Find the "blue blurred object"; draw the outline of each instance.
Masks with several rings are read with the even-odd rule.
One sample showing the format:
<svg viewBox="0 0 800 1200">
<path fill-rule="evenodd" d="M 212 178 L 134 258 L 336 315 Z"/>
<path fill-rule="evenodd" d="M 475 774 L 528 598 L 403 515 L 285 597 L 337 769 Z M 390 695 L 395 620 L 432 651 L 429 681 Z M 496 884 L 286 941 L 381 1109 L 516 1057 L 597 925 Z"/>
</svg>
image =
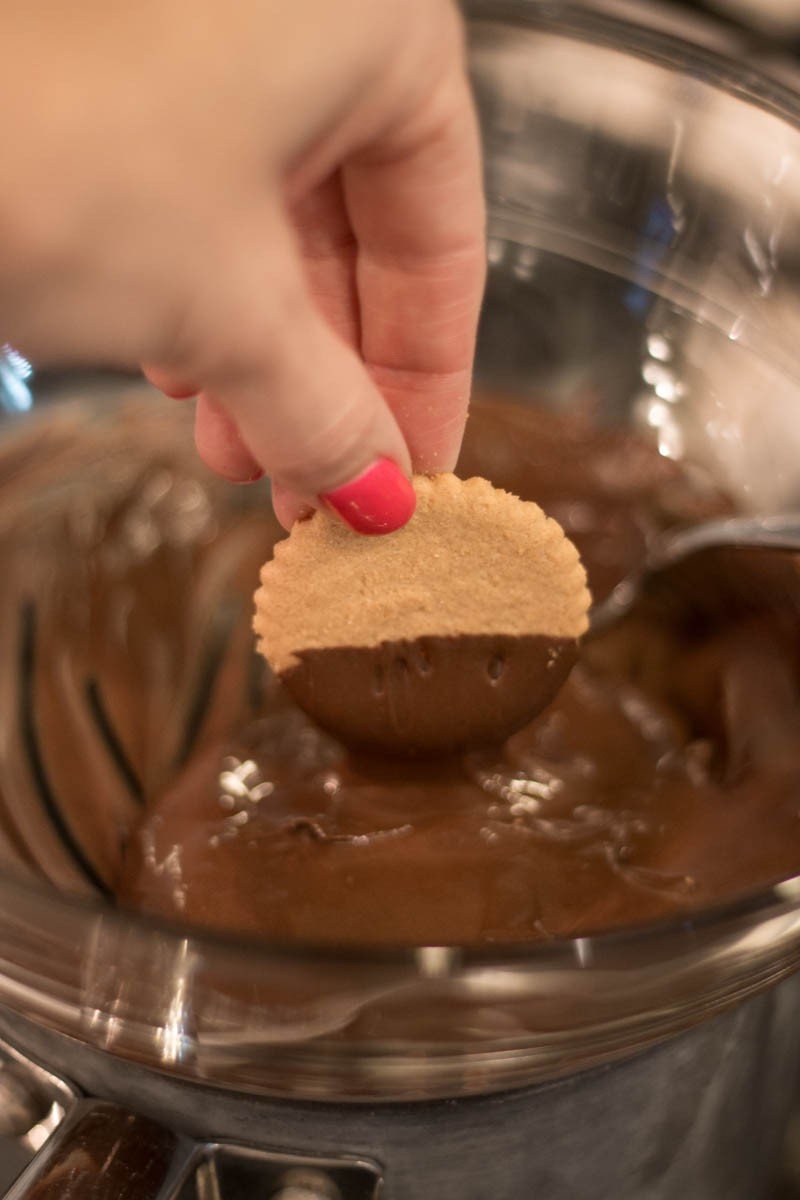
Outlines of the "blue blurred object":
<svg viewBox="0 0 800 1200">
<path fill-rule="evenodd" d="M 33 377 L 33 367 L 18 351 L 7 345 L 3 347 L 0 362 L 0 407 L 4 413 L 10 414 L 27 412 L 33 407 L 33 398 L 28 382 Z"/>
</svg>

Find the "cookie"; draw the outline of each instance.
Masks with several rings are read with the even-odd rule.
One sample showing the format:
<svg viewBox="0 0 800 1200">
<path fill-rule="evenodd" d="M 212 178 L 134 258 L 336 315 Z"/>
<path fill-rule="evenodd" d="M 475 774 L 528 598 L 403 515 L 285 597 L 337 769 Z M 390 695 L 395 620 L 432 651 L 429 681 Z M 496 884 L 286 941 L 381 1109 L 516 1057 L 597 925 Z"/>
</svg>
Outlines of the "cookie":
<svg viewBox="0 0 800 1200">
<path fill-rule="evenodd" d="M 346 743 L 371 750 L 407 753 L 442 751 L 501 741 L 530 721 L 555 695 L 576 659 L 578 640 L 587 628 L 590 597 L 579 555 L 558 524 L 533 503 L 525 502 L 478 477 L 463 481 L 450 474 L 414 478 L 418 506 L 412 520 L 398 532 L 379 538 L 362 538 L 321 510 L 296 526 L 262 570 L 254 621 L 259 648 L 298 704 L 321 726 Z"/>
</svg>

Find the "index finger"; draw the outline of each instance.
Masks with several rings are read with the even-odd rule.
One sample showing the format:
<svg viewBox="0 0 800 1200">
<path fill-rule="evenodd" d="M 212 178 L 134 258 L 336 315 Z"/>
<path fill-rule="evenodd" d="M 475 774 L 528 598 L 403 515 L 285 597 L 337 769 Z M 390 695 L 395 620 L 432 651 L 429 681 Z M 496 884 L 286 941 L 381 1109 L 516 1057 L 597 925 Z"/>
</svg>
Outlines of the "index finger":
<svg viewBox="0 0 800 1200">
<path fill-rule="evenodd" d="M 485 276 L 485 220 L 478 129 L 469 88 L 462 67 L 458 62 L 412 121 L 349 161 L 343 172 L 344 192 L 351 224 L 358 244 L 356 275 L 360 306 L 362 356 L 403 431 L 415 470 L 429 472 L 453 469 L 458 454 L 469 400 L 477 324 Z"/>
</svg>

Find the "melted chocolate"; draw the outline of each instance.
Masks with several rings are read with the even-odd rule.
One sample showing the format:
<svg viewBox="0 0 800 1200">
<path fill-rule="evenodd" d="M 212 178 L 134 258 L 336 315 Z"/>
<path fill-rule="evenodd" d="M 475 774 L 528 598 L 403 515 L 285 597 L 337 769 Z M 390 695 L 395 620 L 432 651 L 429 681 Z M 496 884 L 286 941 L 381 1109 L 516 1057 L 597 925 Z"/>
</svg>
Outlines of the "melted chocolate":
<svg viewBox="0 0 800 1200">
<path fill-rule="evenodd" d="M 539 636 L 465 635 L 422 637 L 408 641 L 385 642 L 373 648 L 339 647 L 299 652 L 299 664 L 280 676 L 296 703 L 322 727 L 341 739 L 346 745 L 399 754 L 444 751 L 503 741 L 533 719 L 556 695 L 577 658 L 577 641 Z"/>
<path fill-rule="evenodd" d="M 252 727 L 224 763 L 214 749 L 196 762 L 163 797 L 130 850 L 122 898 L 138 907 L 215 927 L 243 929 L 270 937 L 353 943 L 500 942 L 591 931 L 695 907 L 787 875 L 800 865 L 800 804 L 798 746 L 800 717 L 784 707 L 787 673 L 775 646 L 768 666 L 757 640 L 729 648 L 741 654 L 733 671 L 722 675 L 739 725 L 727 753 L 709 737 L 692 736 L 679 714 L 638 687 L 583 664 L 576 668 L 549 712 L 509 742 L 501 753 L 480 752 L 431 763 L 347 758 L 292 711 L 279 712 Z M 711 665 L 703 654 L 668 682 L 690 688 Z M 751 712 L 734 705 L 757 686 L 757 706 Z"/>
<path fill-rule="evenodd" d="M 268 686 L 259 718 L 235 735 L 203 741 L 165 788 L 150 795 L 144 820 L 129 843 L 117 889 L 121 903 L 194 923 L 291 940 L 360 944 L 512 942 L 638 923 L 732 897 L 800 871 L 800 648 L 795 561 L 763 562 L 742 556 L 675 589 L 671 604 L 645 604 L 621 626 L 584 643 L 580 660 L 550 707 L 503 746 L 419 761 L 349 754 L 305 718 L 278 688 Z M 592 585 L 600 595 L 640 559 L 648 537 L 667 526 L 731 509 L 725 498 L 626 433 L 593 433 L 587 423 L 501 405 L 473 409 L 462 461 L 463 474 L 481 473 L 552 511 L 580 546 Z M 361 662 L 349 706 L 384 702 L 372 694 L 373 664 Z M 405 712 L 402 721 L 437 722 L 436 702 L 423 712 Z M 312 669 L 337 671 L 332 659 Z"/>
</svg>

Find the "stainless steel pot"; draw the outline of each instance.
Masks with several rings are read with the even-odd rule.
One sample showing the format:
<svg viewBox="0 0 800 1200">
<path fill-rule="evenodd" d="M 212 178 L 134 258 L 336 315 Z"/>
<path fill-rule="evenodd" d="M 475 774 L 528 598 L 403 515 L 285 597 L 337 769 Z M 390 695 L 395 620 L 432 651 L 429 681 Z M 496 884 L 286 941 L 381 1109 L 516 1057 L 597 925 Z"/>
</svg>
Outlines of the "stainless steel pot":
<svg viewBox="0 0 800 1200">
<path fill-rule="evenodd" d="M 0 1030 L 81 1083 L 84 1091 L 105 1100 L 75 1103 L 57 1134 L 8 1196 L 8 1200 L 86 1197 L 96 1200 L 247 1200 L 260 1195 L 288 1200 L 374 1200 L 417 1200 L 424 1194 L 448 1200 L 514 1200 L 524 1196 L 571 1200 L 613 1195 L 616 1200 L 750 1200 L 767 1195 L 800 1063 L 799 980 L 795 978 L 645 1053 L 553 1082 L 489 1096 L 380 1105 L 297 1102 L 183 1084 L 60 1038 L 4 1014 Z M 65 1163 L 79 1146 L 83 1153 L 82 1176 L 75 1192 L 65 1190 Z M 131 1109 L 148 1117 L 130 1119 Z"/>
</svg>

